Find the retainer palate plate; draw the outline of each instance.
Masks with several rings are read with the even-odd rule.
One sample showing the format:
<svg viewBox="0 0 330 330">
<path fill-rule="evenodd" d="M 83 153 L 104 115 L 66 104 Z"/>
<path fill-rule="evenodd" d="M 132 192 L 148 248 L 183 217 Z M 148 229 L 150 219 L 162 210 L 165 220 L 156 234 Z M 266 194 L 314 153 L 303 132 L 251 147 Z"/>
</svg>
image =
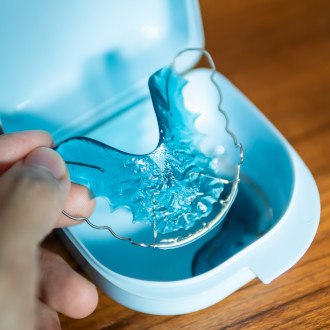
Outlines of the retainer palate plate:
<svg viewBox="0 0 330 330">
<path fill-rule="evenodd" d="M 83 219 L 94 229 L 106 229 L 117 238 L 146 247 L 172 248 L 184 245 L 202 236 L 221 221 L 236 197 L 240 166 L 243 160 L 243 151 L 234 134 L 229 128 L 229 118 L 221 107 L 222 97 L 220 89 L 214 80 L 215 66 L 209 53 L 202 49 L 188 49 L 179 53 L 175 59 L 188 51 L 197 51 L 203 53 L 209 61 L 212 68 L 210 79 L 219 95 L 218 116 L 224 115 L 225 123 L 223 129 L 232 140 L 233 145 L 239 152 L 240 158 L 237 165 L 231 164 L 236 170 L 234 178 L 229 180 L 219 165 L 219 156 L 215 153 L 207 155 L 200 151 L 199 144 L 204 136 L 195 128 L 195 122 L 198 115 L 186 110 L 183 100 L 183 88 L 186 82 L 174 69 L 175 63 L 156 72 L 149 80 L 149 86 L 159 128 L 159 141 L 156 148 L 150 153 L 142 155 L 129 154 L 92 139 L 81 137 L 68 139 L 55 148 L 67 162 L 72 182 L 85 185 L 91 190 L 92 197 L 105 197 L 114 210 L 121 207 L 127 207 L 133 215 L 133 223 L 149 221 L 152 231 L 153 243 L 148 240 L 143 242 L 117 234 L 110 226 L 104 225 L 99 227 L 85 218 L 77 218 L 77 220 Z M 64 212 L 69 218 L 76 218 Z"/>
</svg>

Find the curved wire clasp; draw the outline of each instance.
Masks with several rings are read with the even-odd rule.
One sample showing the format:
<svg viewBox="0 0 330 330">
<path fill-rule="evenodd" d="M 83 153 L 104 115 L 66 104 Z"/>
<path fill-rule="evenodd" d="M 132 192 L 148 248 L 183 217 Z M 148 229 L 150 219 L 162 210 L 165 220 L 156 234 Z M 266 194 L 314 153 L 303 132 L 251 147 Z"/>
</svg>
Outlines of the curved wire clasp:
<svg viewBox="0 0 330 330">
<path fill-rule="evenodd" d="M 78 222 L 84 221 L 85 222 L 91 227 L 95 229 L 102 230 L 107 230 L 109 231 L 111 235 L 120 240 L 127 241 L 134 245 L 136 245 L 144 247 L 153 247 L 153 244 L 148 244 L 136 242 L 131 238 L 127 237 L 119 236 L 121 235 L 116 234 L 114 230 L 109 226 L 104 225 L 100 226 L 94 224 L 86 217 L 75 217 L 64 210 L 63 209 L 62 214 L 71 219 Z"/>
</svg>

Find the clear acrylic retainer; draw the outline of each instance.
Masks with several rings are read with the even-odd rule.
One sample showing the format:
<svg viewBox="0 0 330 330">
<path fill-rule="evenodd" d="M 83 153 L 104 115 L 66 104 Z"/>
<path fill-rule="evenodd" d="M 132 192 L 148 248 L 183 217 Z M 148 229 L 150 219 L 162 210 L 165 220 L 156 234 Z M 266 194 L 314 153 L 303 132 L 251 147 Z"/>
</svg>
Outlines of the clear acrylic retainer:
<svg viewBox="0 0 330 330">
<path fill-rule="evenodd" d="M 190 47 L 203 47 L 203 33 L 197 0 L 161 1 L 145 0 L 134 3 L 127 1 L 114 2 L 102 1 L 57 1 L 49 4 L 41 0 L 21 1 L 19 7 L 10 0 L 2 0 L 0 4 L 0 114 L 5 133 L 27 129 L 43 129 L 49 131 L 58 143 L 71 136 L 86 135 L 128 152 L 141 153 L 152 151 L 158 141 L 157 124 L 147 89 L 147 79 L 156 70 L 170 63 L 180 50 Z M 68 249 L 93 281 L 113 299 L 130 308 L 147 313 L 169 315 L 187 313 L 205 308 L 224 298 L 256 277 L 265 283 L 270 282 L 294 265 L 303 255 L 311 243 L 318 225 L 320 210 L 319 196 L 316 185 L 307 167 L 286 140 L 247 98 L 219 73 L 216 78 L 223 94 L 223 108 L 229 114 L 231 127 L 244 147 L 245 155 L 239 193 L 223 224 L 195 242 L 180 248 L 169 250 L 146 249 L 114 239 L 108 232 L 96 231 L 84 224 L 64 229 L 59 232 Z M 217 106 L 218 96 L 209 84 L 210 69 L 193 69 L 185 74 L 189 87 L 185 89 L 185 96 L 196 112 L 201 112 L 201 118 L 197 125 L 209 133 L 209 139 L 221 140 L 223 124 L 215 114 L 206 112 Z M 116 230 L 129 236 L 130 214 L 122 208 L 110 214 L 107 202 L 97 199 L 97 208 L 90 221 L 99 224 L 113 222 Z M 199 53 L 190 53 L 180 63 L 180 72 L 192 68 L 199 58 Z"/>
</svg>

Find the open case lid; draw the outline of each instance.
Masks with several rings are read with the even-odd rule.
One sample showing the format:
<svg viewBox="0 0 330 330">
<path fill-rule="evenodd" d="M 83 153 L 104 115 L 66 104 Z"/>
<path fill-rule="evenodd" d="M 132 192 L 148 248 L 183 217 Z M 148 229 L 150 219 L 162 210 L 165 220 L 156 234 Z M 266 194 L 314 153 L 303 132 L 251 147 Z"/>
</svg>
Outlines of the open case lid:
<svg viewBox="0 0 330 330">
<path fill-rule="evenodd" d="M 96 125 L 148 96 L 147 80 L 152 73 L 171 62 L 178 51 L 190 47 L 203 47 L 204 41 L 200 14 L 197 0 L 185 0 L 181 1 L 169 0 L 110 1 L 104 0 L 82 0 L 46 2 L 42 0 L 0 0 L 0 113 L 3 126 L 6 132 L 28 129 L 43 129 L 49 131 L 58 141 L 70 136 L 82 134 Z M 192 67 L 198 60 L 200 54 L 193 52 L 185 57 L 184 70 Z"/>
</svg>

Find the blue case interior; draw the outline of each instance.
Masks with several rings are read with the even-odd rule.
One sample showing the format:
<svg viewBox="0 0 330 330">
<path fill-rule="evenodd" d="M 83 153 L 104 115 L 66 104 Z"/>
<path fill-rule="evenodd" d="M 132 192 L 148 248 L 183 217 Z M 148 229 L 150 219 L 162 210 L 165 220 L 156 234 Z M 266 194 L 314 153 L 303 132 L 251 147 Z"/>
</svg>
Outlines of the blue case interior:
<svg viewBox="0 0 330 330">
<path fill-rule="evenodd" d="M 0 117 L 5 133 L 28 129 L 44 129 L 52 134 L 57 143 L 69 137 L 82 135 L 97 139 L 123 151 L 141 154 L 153 150 L 158 141 L 158 131 L 146 81 L 153 72 L 170 63 L 180 50 L 190 47 L 204 47 L 202 25 L 197 0 L 145 0 L 135 1 L 79 0 L 46 2 L 42 0 L 0 0 Z M 246 156 L 242 171 L 242 188 L 233 207 L 237 210 L 228 215 L 232 221 L 185 247 L 165 251 L 139 248 L 113 238 L 107 232 L 95 231 L 85 224 L 65 229 L 61 234 L 68 247 L 93 280 L 114 299 L 127 306 L 147 313 L 168 314 L 180 314 L 204 308 L 223 298 L 256 276 L 267 283 L 291 267 L 307 249 L 315 234 L 319 217 L 319 197 L 315 183 L 307 168 L 289 144 L 255 106 L 224 77 L 218 73 L 217 79 L 224 96 L 224 108 L 230 117 L 232 129 L 244 146 Z M 198 69 L 187 73 L 186 78 L 192 83 L 190 93 L 193 103 L 203 110 L 211 108 L 216 100 L 215 95 L 203 87 L 208 85 L 210 70 Z M 107 203 L 100 200 L 92 221 L 99 224 L 110 221 L 123 233 L 130 234 L 130 216 L 123 208 L 110 215 Z M 204 127 L 213 139 L 222 139 L 223 132 L 216 117 L 207 114 Z M 179 63 L 180 71 L 191 69 L 199 60 L 199 53 L 192 53 Z M 134 232 L 143 237 L 146 229 L 142 226 Z M 195 99 L 199 94 L 202 100 Z"/>
</svg>

